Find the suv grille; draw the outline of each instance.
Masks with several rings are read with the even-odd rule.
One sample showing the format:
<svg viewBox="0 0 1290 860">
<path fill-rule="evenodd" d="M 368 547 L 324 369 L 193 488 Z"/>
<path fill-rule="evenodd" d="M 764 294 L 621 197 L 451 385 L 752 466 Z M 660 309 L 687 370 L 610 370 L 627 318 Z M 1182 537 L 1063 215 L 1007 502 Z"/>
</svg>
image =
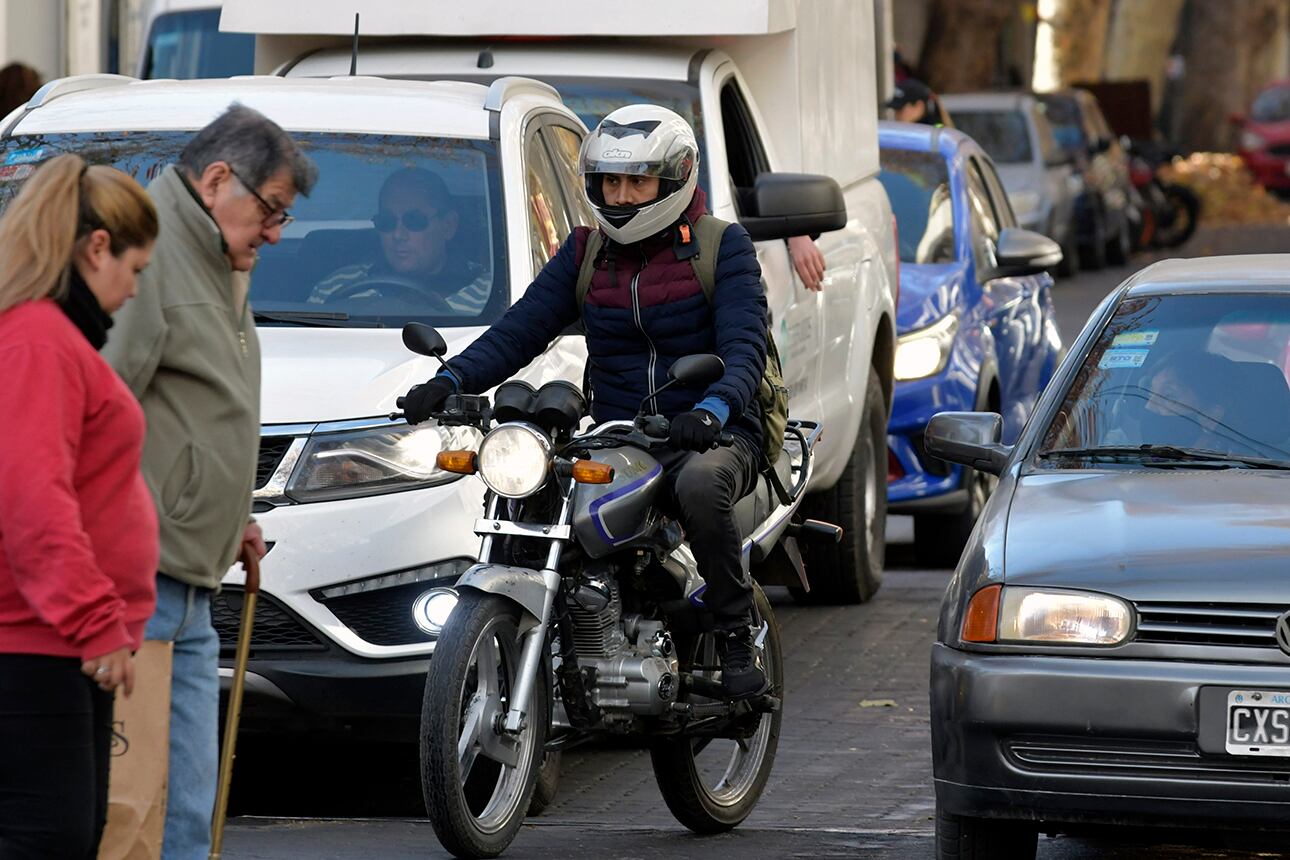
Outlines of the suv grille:
<svg viewBox="0 0 1290 860">
<path fill-rule="evenodd" d="M 252 649 L 297 651 L 302 650 L 326 650 L 325 644 L 273 598 L 261 592 L 257 599 L 251 643 Z M 228 656 L 235 652 L 241 624 L 244 592 L 240 587 L 226 586 L 211 601 L 213 624 L 219 636 L 221 655 Z"/>
<path fill-rule="evenodd" d="M 266 485 L 294 440 L 292 436 L 261 437 L 257 463 L 255 488 L 260 489 Z"/>
<path fill-rule="evenodd" d="M 1258 604 L 1186 603 L 1163 603 L 1143 602 L 1136 604 L 1139 617 L 1136 639 L 1141 642 L 1200 645 L 1239 646 L 1265 648 L 1276 648 L 1275 627 L 1277 619 L 1287 610 L 1286 606 Z"/>
<path fill-rule="evenodd" d="M 386 588 L 369 592 L 318 599 L 344 624 L 363 640 L 375 645 L 393 646 L 434 641 L 435 637 L 426 633 L 416 626 L 412 619 L 411 609 L 417 597 L 433 586 L 433 582 L 420 582 Z"/>
</svg>

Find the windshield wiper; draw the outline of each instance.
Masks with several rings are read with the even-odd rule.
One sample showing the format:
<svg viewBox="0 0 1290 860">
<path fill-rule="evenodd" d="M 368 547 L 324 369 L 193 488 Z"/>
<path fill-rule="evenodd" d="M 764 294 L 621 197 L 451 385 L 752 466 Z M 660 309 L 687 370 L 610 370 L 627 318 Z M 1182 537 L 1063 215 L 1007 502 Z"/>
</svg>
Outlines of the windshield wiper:
<svg viewBox="0 0 1290 860">
<path fill-rule="evenodd" d="M 1144 444 L 1139 446 L 1103 446 L 1079 448 L 1057 449 L 1040 452 L 1037 456 L 1042 459 L 1062 457 L 1079 458 L 1090 458 L 1101 457 L 1142 460 L 1145 465 L 1175 465 L 1179 463 L 1207 463 L 1221 468 L 1236 466 L 1255 469 L 1290 470 L 1290 462 L 1276 459 L 1244 456 L 1204 449 L 1154 444 Z"/>
<path fill-rule="evenodd" d="M 263 311 L 253 310 L 253 319 L 257 322 L 278 322 L 305 326 L 326 327 L 360 327 L 381 328 L 385 327 L 382 323 L 374 321 L 351 319 L 347 313 L 341 312 L 307 311 Z"/>
</svg>

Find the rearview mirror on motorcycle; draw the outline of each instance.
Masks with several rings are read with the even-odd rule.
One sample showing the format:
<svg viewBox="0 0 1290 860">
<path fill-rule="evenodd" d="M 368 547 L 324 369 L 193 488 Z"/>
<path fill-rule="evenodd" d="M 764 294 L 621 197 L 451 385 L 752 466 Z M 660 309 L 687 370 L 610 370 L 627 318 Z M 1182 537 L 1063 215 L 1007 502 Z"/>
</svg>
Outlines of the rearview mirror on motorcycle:
<svg viewBox="0 0 1290 860">
<path fill-rule="evenodd" d="M 410 322 L 403 327 L 402 338 L 404 345 L 411 351 L 424 356 L 440 358 L 447 352 L 447 345 L 441 334 L 433 327 L 424 323 Z"/>
<path fill-rule="evenodd" d="M 694 354 L 679 358 L 669 368 L 669 381 L 645 398 L 642 402 L 638 414 L 642 414 L 646 403 L 663 391 L 677 383 L 696 386 L 709 385 L 722 378 L 725 371 L 724 361 L 716 354 Z"/>
</svg>

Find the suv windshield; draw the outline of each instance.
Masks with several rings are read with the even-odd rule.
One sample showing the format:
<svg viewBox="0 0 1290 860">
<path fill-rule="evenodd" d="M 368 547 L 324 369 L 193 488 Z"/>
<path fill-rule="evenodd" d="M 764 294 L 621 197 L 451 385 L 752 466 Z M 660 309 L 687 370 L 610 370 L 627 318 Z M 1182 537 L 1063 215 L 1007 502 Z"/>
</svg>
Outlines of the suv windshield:
<svg viewBox="0 0 1290 860">
<path fill-rule="evenodd" d="M 509 307 L 500 180 L 495 145 L 488 141 L 367 134 L 300 133 L 293 135 L 318 166 L 320 177 L 310 197 L 298 197 L 278 245 L 262 245 L 249 296 L 254 310 L 271 323 L 399 327 L 414 319 L 440 327 L 488 325 Z M 0 147 L 0 161 L 18 168 L 0 173 L 0 208 L 7 205 L 30 170 L 20 169 L 65 152 L 76 152 L 93 163 L 114 165 L 146 184 L 177 158 L 191 132 L 118 132 L 15 137 Z"/>
<path fill-rule="evenodd" d="M 251 34 L 219 32 L 220 8 L 212 8 L 161 14 L 154 19 L 148 37 L 142 77 L 149 79 L 173 78 L 180 79 L 220 78 L 253 73 L 255 37 Z"/>
<path fill-rule="evenodd" d="M 948 171 L 944 160 L 939 154 L 884 148 L 880 152 L 881 168 L 879 179 L 887 193 L 896 218 L 901 262 L 923 264 L 949 263 L 955 261 L 953 208 L 950 193 Z"/>
<path fill-rule="evenodd" d="M 1030 135 L 1024 115 L 1018 111 L 987 111 L 955 109 L 952 115 L 956 128 L 972 137 L 991 157 L 998 164 L 1026 163 L 1032 161 Z"/>
<path fill-rule="evenodd" d="M 1232 293 L 1129 298 L 1121 302 L 1080 369 L 1044 439 L 1039 455 L 1061 465 L 1060 452 L 1096 457 L 1097 449 L 1113 449 L 1106 454 L 1125 457 L 1146 446 L 1159 450 L 1152 457 L 1202 452 L 1218 458 L 1256 458 L 1290 466 L 1290 297 Z"/>
</svg>

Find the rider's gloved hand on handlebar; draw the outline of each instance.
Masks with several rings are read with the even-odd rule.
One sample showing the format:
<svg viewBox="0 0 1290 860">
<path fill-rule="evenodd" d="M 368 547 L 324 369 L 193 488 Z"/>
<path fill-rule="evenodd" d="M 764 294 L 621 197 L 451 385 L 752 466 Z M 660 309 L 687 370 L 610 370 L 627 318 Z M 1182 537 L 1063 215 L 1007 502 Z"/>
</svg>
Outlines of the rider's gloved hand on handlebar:
<svg viewBox="0 0 1290 860">
<path fill-rule="evenodd" d="M 722 426 L 721 421 L 707 409 L 695 409 L 676 416 L 671 422 L 669 436 L 670 444 L 679 449 L 697 451 L 705 451 L 715 447 L 720 437 Z"/>
<path fill-rule="evenodd" d="M 408 424 L 418 424 L 430 418 L 432 413 L 441 411 L 446 399 L 457 391 L 453 381 L 445 376 L 436 376 L 425 383 L 414 386 L 407 392 L 403 409 Z"/>
</svg>

